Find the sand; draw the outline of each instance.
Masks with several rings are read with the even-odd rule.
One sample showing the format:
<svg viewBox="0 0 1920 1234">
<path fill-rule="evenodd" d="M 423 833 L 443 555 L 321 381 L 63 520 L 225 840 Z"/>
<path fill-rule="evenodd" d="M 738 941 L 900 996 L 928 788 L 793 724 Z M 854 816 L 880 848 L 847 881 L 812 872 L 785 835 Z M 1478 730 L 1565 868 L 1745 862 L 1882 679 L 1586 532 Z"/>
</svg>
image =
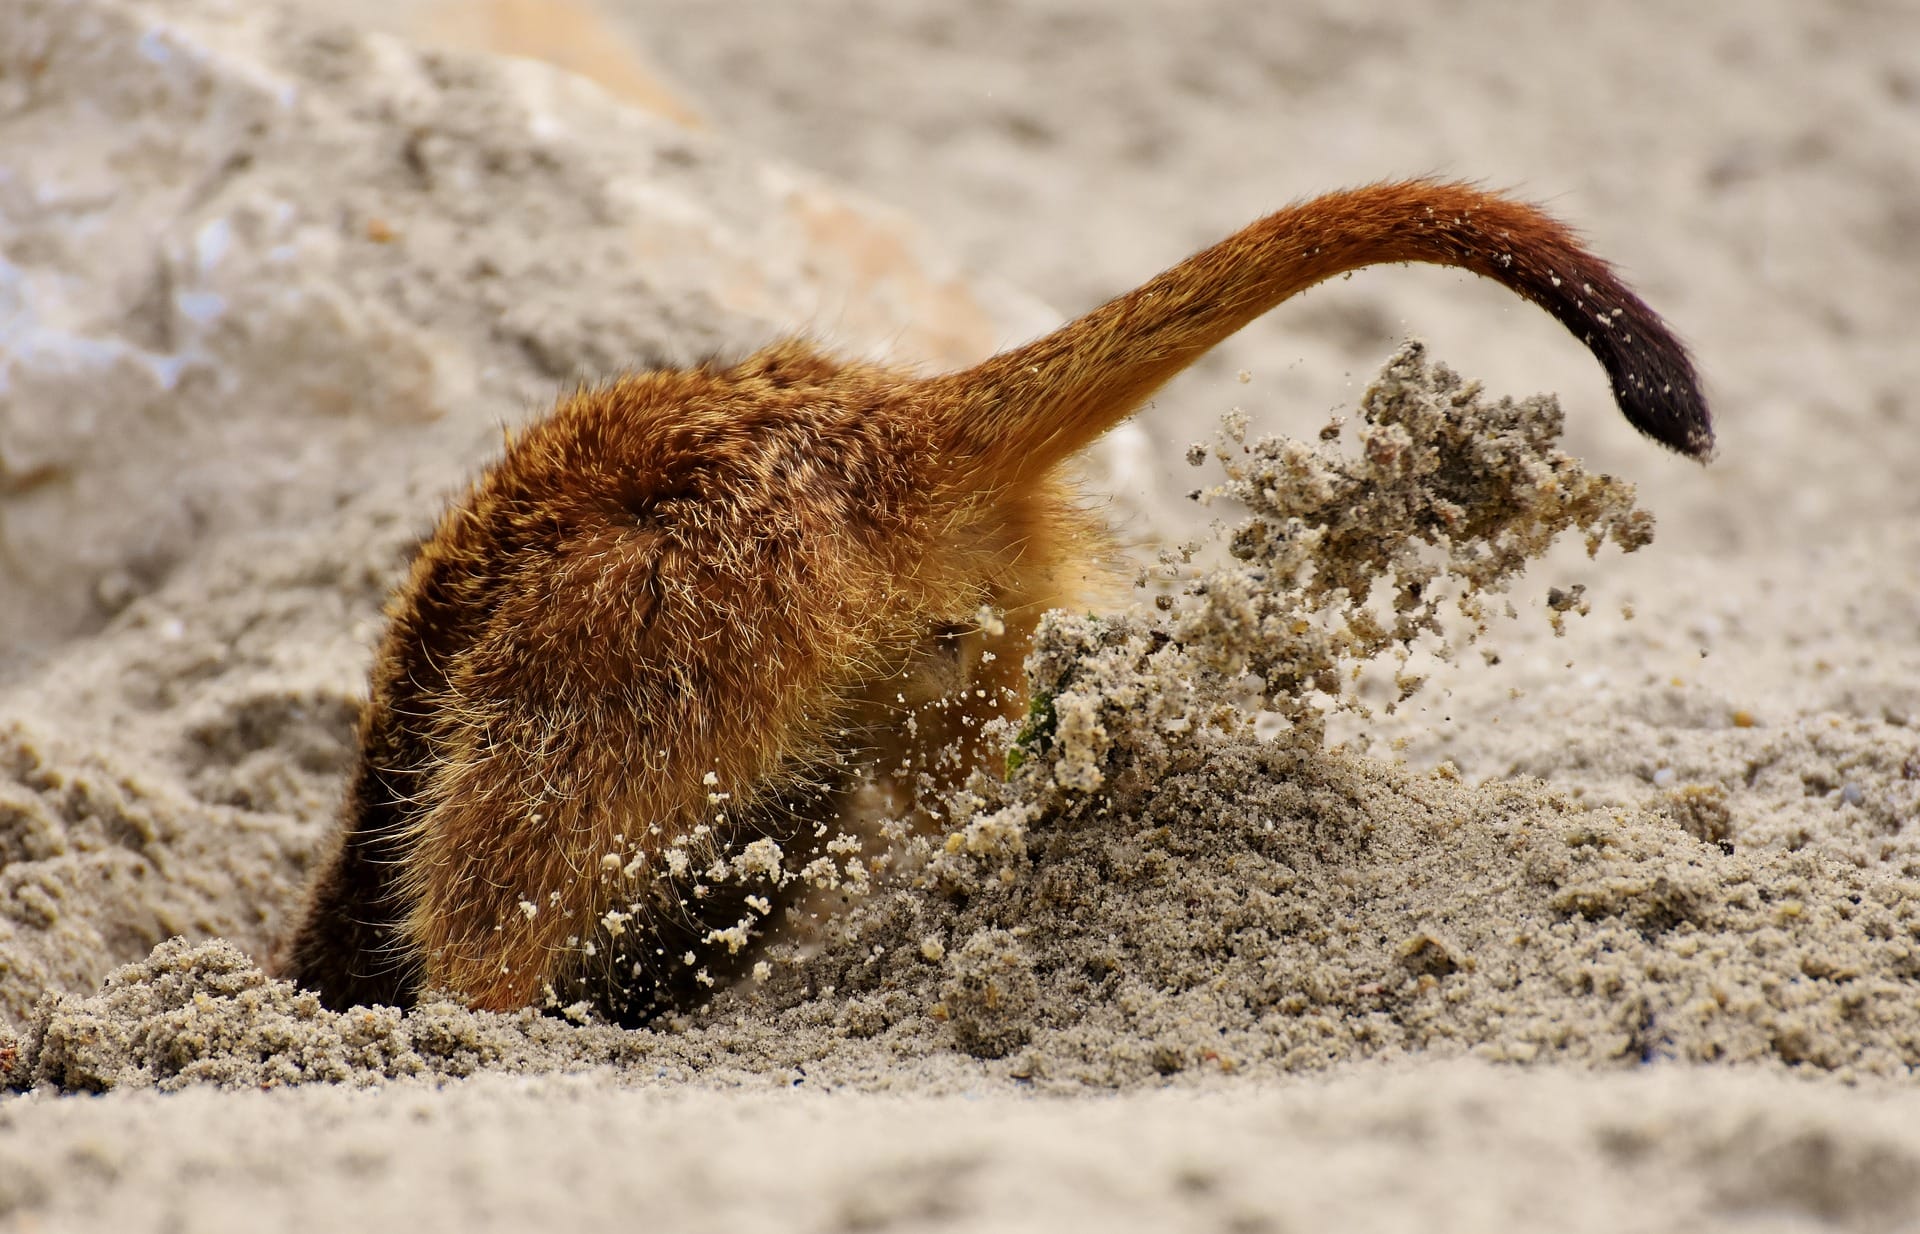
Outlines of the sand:
<svg viewBox="0 0 1920 1234">
<path fill-rule="evenodd" d="M 1126 1228 L 1903 1229 L 1920 1220 L 1920 651 L 1911 441 L 1915 363 L 1897 339 L 1920 288 L 1890 273 L 1913 259 L 1920 44 L 1899 6 L 1680 15 L 1644 8 L 1461 10 L 1448 20 L 1220 3 L 1117 20 L 1062 2 L 964 20 L 933 4 L 720 18 L 680 4 L 575 5 L 530 26 L 514 4 L 369 6 L 349 24 L 275 6 L 89 1 L 25 5 L 0 34 L 0 132 L 24 158 L 0 176 L 0 993 L 8 1096 L 0 1106 L 0 1207 L 12 1225 L 81 1229 L 525 1224 L 1049 1229 L 1098 1221 Z M 1182 496 L 1221 477 L 1179 458 L 1237 404 L 1256 427 L 1312 441 L 1331 412 L 1347 416 L 1404 332 L 1493 392 L 1558 391 L 1572 456 L 1635 482 L 1658 535 L 1633 555 L 1566 546 L 1529 568 L 1475 646 L 1409 663 L 1428 683 L 1389 715 L 1390 684 L 1363 680 L 1324 745 L 1285 732 L 1287 693 L 1259 723 L 1206 720 L 1246 690 L 1206 654 L 1247 655 L 1190 606 L 1057 622 L 1039 666 L 1061 725 L 1008 784 L 990 783 L 816 946 L 653 1031 L 431 1006 L 334 1014 L 262 971 L 338 799 L 382 596 L 444 494 L 567 382 L 808 329 L 853 353 L 952 366 L 1038 329 L 1087 304 L 1283 200 L 1333 183 L 1434 168 L 1520 185 L 1577 221 L 1697 346 L 1722 424 L 1722 456 L 1704 473 L 1634 440 L 1578 346 L 1502 294 L 1447 273 L 1382 270 L 1318 291 L 1251 330 L 1144 417 L 1156 447 L 1107 449 L 1095 480 L 1145 561 L 1235 509 Z M 1156 622 L 1202 660 L 1146 662 Z M 594 80 L 475 49 L 543 54 Z M 1590 614 L 1553 608 L 1577 584 Z"/>
</svg>

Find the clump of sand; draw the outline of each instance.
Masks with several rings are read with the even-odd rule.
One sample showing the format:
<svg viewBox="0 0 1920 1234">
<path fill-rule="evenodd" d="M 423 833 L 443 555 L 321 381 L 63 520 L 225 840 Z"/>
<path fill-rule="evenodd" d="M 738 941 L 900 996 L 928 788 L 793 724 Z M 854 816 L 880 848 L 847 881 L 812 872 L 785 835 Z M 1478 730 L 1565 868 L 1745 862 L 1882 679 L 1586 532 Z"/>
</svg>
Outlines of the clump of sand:
<svg viewBox="0 0 1920 1234">
<path fill-rule="evenodd" d="M 1488 603 L 1561 532 L 1638 547 L 1651 532 L 1627 485 L 1590 473 L 1555 447 L 1560 413 L 1550 399 L 1491 402 L 1410 346 L 1390 361 L 1361 404 L 1358 455 L 1274 439 L 1248 444 L 1232 421 L 1217 450 L 1246 517 L 1230 534 L 1234 561 L 1187 580 L 1182 594 L 1132 616 L 1049 616 L 1029 665 L 1039 705 L 1011 746 L 1012 776 L 978 776 L 954 805 L 950 834 L 907 841 L 886 879 L 806 946 L 774 939 L 755 971 L 696 1011 L 633 1033 L 536 1014 L 491 1017 L 432 1002 L 405 1016 L 379 1008 L 335 1015 L 222 944 L 168 944 L 90 997 L 49 995 L 15 1053 L 13 1083 L 69 1090 L 213 1083 L 240 1087 L 614 1066 L 632 1078 L 802 1075 L 855 1086 L 995 1074 L 1038 1082 L 1126 1086 L 1224 1074 L 1289 1074 L 1364 1059 L 1456 1056 L 1614 1068 L 1662 1060 L 1774 1063 L 1852 1076 L 1906 1074 L 1920 1049 L 1920 896 L 1909 880 L 1807 851 L 1733 851 L 1709 793 L 1677 793 L 1666 808 L 1586 807 L 1538 781 L 1467 784 L 1449 767 L 1425 774 L 1323 741 L 1327 710 L 1365 707 L 1369 661 L 1463 649 L 1486 623 Z M 1401 674 L 1390 703 L 1420 685 Z"/>
</svg>

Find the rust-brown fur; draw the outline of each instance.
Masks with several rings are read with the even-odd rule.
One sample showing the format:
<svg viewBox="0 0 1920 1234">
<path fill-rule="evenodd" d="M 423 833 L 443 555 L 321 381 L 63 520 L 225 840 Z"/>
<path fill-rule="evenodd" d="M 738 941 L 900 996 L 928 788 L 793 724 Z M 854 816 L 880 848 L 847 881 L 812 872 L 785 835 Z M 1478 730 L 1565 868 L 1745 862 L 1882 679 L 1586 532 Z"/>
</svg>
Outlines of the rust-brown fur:
<svg viewBox="0 0 1920 1234">
<path fill-rule="evenodd" d="M 737 365 L 635 374 L 572 396 L 521 435 L 440 521 L 391 607 L 339 840 L 316 880 L 284 967 L 332 1005 L 409 1002 L 425 982 L 492 1010 L 585 996 L 631 1019 L 681 998 L 666 960 L 738 911 L 738 897 L 699 901 L 663 890 L 660 855 L 717 814 L 710 793 L 724 791 L 725 840 L 771 834 L 797 852 L 877 769 L 935 767 L 941 749 L 1021 707 L 1019 665 L 1039 612 L 1079 596 L 1103 541 L 1059 476 L 1060 466 L 1224 337 L 1303 288 L 1361 265 L 1412 260 L 1459 266 L 1499 281 L 1552 313 L 1595 350 L 1630 421 L 1668 446 L 1700 458 L 1711 450 L 1709 418 L 1684 350 L 1657 318 L 1563 228 L 1533 208 L 1465 185 L 1407 181 L 1333 194 L 1278 212 L 1049 336 L 962 372 L 922 380 L 783 342 Z M 648 927 L 615 947 L 600 919 L 612 907 L 650 903 Z M 979 628 L 982 606 L 1006 613 L 1004 632 Z M 890 781 L 898 805 L 911 805 L 912 778 Z"/>
</svg>

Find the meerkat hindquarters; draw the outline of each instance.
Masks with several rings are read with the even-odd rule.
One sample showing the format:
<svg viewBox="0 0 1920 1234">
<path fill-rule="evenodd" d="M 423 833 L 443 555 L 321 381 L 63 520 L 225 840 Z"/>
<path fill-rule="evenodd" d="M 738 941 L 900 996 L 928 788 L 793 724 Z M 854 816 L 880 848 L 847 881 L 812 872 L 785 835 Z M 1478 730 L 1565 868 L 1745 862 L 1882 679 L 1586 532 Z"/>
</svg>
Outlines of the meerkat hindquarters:
<svg viewBox="0 0 1920 1234">
<path fill-rule="evenodd" d="M 427 985 L 496 1010 L 586 995 L 625 1019 L 693 995 L 674 978 L 724 938 L 729 956 L 774 901 L 718 878 L 732 853 L 760 838 L 805 849 L 868 784 L 909 813 L 983 757 L 980 724 L 1022 710 L 1019 665 L 1041 610 L 1076 598 L 1104 540 L 1059 477 L 1060 466 L 1226 336 L 1299 291 L 1358 266 L 1410 260 L 1460 267 L 1498 281 L 1559 319 L 1600 360 L 1626 419 L 1662 444 L 1698 459 L 1712 451 L 1711 420 L 1686 350 L 1662 321 L 1564 227 L 1538 209 L 1468 185 L 1409 180 L 1334 193 L 1281 210 L 1047 336 L 960 372 L 921 380 L 782 342 L 735 365 L 636 374 L 571 396 L 526 431 L 444 516 L 391 605 L 346 808 L 283 967 L 333 1006 L 410 1001 Z"/>
</svg>

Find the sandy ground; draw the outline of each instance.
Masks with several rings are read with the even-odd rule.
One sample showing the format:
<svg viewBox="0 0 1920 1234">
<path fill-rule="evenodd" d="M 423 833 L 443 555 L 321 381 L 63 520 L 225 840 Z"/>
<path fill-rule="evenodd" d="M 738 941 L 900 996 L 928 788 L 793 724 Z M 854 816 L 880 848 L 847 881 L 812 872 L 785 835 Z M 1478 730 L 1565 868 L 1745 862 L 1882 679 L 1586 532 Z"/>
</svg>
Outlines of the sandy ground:
<svg viewBox="0 0 1920 1234">
<path fill-rule="evenodd" d="M 743 16 L 694 2 L 354 4 L 341 21 L 222 0 L 25 2 L 0 29 L 0 151 L 0 236 L 0 1013 L 0 1067 L 21 1094 L 0 1100 L 0 1215 L 15 1229 L 402 1227 L 976 1228 L 1899 1230 L 1920 1214 L 1920 558 L 1913 492 L 1920 179 L 1920 21 L 1906 5 L 1455 5 L 1427 14 L 1348 4 L 767 5 Z M 1097 482 L 1130 537 L 1165 540 L 1205 526 L 1182 451 L 1238 404 L 1256 428 L 1306 437 L 1352 405 L 1404 334 L 1495 392 L 1558 391 L 1573 455 L 1636 483 L 1660 533 L 1638 554 L 1556 552 L 1514 588 L 1518 610 L 1395 715 L 1341 720 L 1328 753 L 1226 733 L 1176 742 L 1132 724 L 1138 698 L 1085 683 L 1071 701 L 1111 730 L 1110 782 L 1076 796 L 1057 760 L 986 802 L 920 886 L 884 891 L 820 954 L 656 1032 L 430 1008 L 334 1016 L 257 968 L 285 926 L 339 793 L 382 597 L 445 493 L 566 382 L 810 330 L 851 351 L 933 368 L 966 362 L 1124 287 L 1280 202 L 1337 184 L 1429 170 L 1518 187 L 1577 223 L 1695 345 L 1720 417 L 1721 455 L 1707 471 L 1659 455 L 1617 420 L 1592 361 L 1533 309 L 1448 271 L 1380 269 L 1317 291 L 1250 328 L 1142 417 L 1157 446 L 1107 450 Z M 1548 587 L 1581 582 L 1594 607 L 1555 638 L 1543 610 Z M 1059 635 L 1140 677 L 1121 624 Z M 536 54 L 592 79 L 489 56 Z"/>
</svg>

